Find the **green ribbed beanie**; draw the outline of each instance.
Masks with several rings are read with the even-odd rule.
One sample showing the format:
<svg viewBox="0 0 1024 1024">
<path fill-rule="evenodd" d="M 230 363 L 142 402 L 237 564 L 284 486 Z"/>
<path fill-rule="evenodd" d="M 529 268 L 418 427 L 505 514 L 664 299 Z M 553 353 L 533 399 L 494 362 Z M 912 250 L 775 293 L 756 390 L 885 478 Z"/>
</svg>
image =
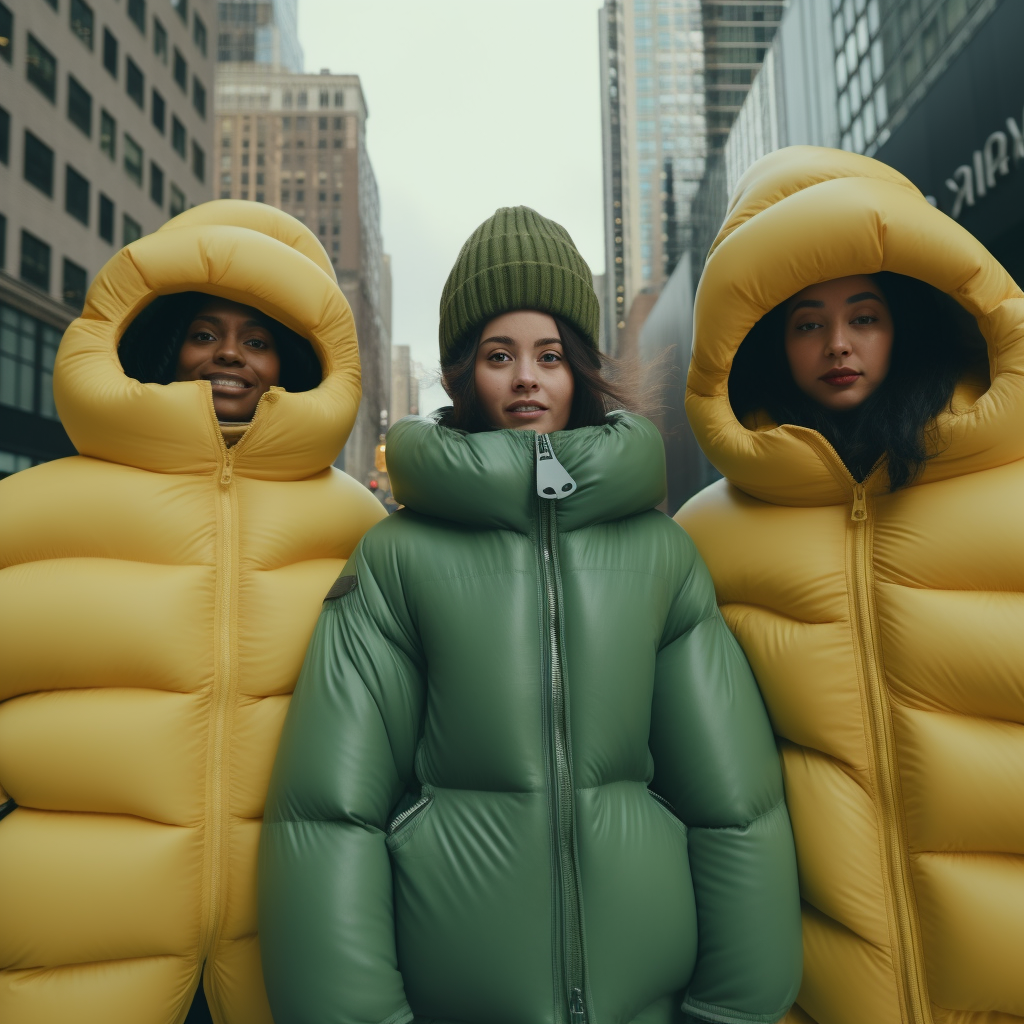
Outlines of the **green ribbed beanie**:
<svg viewBox="0 0 1024 1024">
<path fill-rule="evenodd" d="M 527 207 L 502 208 L 477 228 L 463 246 L 444 287 L 441 300 L 439 334 L 441 362 L 445 363 L 460 340 L 498 315 L 520 309 L 533 309 L 560 317 L 573 326 L 585 340 L 598 349 L 599 305 L 590 270 L 565 228 Z"/>
</svg>

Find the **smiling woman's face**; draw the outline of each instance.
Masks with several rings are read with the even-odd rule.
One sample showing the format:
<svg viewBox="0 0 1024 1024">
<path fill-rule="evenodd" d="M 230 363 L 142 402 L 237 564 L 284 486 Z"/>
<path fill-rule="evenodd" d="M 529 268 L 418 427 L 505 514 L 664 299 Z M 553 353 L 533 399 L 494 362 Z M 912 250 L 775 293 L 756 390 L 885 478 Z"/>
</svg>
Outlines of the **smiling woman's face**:
<svg viewBox="0 0 1024 1024">
<path fill-rule="evenodd" d="M 888 373 L 893 341 L 893 321 L 885 298 L 872 278 L 861 275 L 841 278 L 808 287 L 791 298 L 786 308 L 785 351 L 793 378 L 799 390 L 827 409 L 837 412 L 852 410 L 865 401 L 885 379 Z"/>
<path fill-rule="evenodd" d="M 474 377 L 477 398 L 485 415 L 493 427 L 500 429 L 531 429 L 544 434 L 565 429 L 571 415 L 574 386 L 572 370 L 566 360 L 557 325 L 550 315 L 532 310 L 519 310 L 498 316 L 484 327 L 477 350 Z"/>
<path fill-rule="evenodd" d="M 251 420 L 261 396 L 279 382 L 280 361 L 273 336 L 261 321 L 258 312 L 250 307 L 226 300 L 212 298 L 199 311 L 189 326 L 179 356 L 176 381 L 210 380 L 217 420 L 228 422 L 246 422 Z"/>
</svg>

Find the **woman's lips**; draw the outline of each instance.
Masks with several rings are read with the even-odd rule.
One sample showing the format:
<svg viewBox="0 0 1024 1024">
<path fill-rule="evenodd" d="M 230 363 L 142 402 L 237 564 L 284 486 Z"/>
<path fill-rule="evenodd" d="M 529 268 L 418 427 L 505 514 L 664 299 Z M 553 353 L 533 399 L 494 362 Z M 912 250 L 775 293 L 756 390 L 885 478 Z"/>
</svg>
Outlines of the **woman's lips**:
<svg viewBox="0 0 1024 1024">
<path fill-rule="evenodd" d="M 862 374 L 856 371 L 841 369 L 842 370 L 833 371 L 819 378 L 823 382 L 835 387 L 843 387 L 855 383 Z"/>
<path fill-rule="evenodd" d="M 214 390 L 220 390 L 227 394 L 239 394 L 250 389 L 253 385 L 239 378 L 226 375 L 218 375 L 205 378 L 210 381 L 211 385 Z"/>
<path fill-rule="evenodd" d="M 525 420 L 529 420 L 541 417 L 547 410 L 545 407 L 538 405 L 529 409 L 520 409 L 514 406 L 510 408 L 506 409 L 506 414 L 512 417 Z"/>
</svg>

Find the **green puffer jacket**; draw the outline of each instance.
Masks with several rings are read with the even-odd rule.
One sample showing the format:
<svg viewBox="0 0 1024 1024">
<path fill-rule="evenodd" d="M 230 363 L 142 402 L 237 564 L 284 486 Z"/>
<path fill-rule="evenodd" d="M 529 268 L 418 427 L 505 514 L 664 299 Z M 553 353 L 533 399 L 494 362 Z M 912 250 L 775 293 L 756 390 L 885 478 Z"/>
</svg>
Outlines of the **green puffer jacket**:
<svg viewBox="0 0 1024 1024">
<path fill-rule="evenodd" d="M 407 506 L 367 533 L 324 605 L 288 715 L 268 799 L 260 856 L 260 929 L 266 985 L 277 1024 L 401 1024 L 412 1019 L 473 1024 L 670 1024 L 684 1012 L 705 1022 L 775 1022 L 796 997 L 801 971 L 799 904 L 793 843 L 771 728 L 748 665 L 719 613 L 708 572 L 685 532 L 654 507 L 664 495 L 664 448 L 652 423 L 620 412 L 607 425 L 547 435 L 509 430 L 467 435 L 422 419 L 403 419 L 387 436 L 387 458 L 396 497 Z M 560 501 L 538 496 L 537 466 L 577 485 Z"/>
</svg>

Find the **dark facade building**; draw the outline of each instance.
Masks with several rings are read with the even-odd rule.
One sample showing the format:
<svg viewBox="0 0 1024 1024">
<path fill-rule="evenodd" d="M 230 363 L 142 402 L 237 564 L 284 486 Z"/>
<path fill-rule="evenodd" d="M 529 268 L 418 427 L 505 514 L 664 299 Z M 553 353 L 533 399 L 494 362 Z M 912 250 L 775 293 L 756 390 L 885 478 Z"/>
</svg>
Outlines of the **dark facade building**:
<svg viewBox="0 0 1024 1024">
<path fill-rule="evenodd" d="M 874 155 L 902 172 L 943 210 L 979 239 L 1020 283 L 1024 284 L 1024 64 L 1019 53 L 1024 34 L 1024 2 L 1004 0 L 985 19 L 927 91 Z"/>
</svg>

